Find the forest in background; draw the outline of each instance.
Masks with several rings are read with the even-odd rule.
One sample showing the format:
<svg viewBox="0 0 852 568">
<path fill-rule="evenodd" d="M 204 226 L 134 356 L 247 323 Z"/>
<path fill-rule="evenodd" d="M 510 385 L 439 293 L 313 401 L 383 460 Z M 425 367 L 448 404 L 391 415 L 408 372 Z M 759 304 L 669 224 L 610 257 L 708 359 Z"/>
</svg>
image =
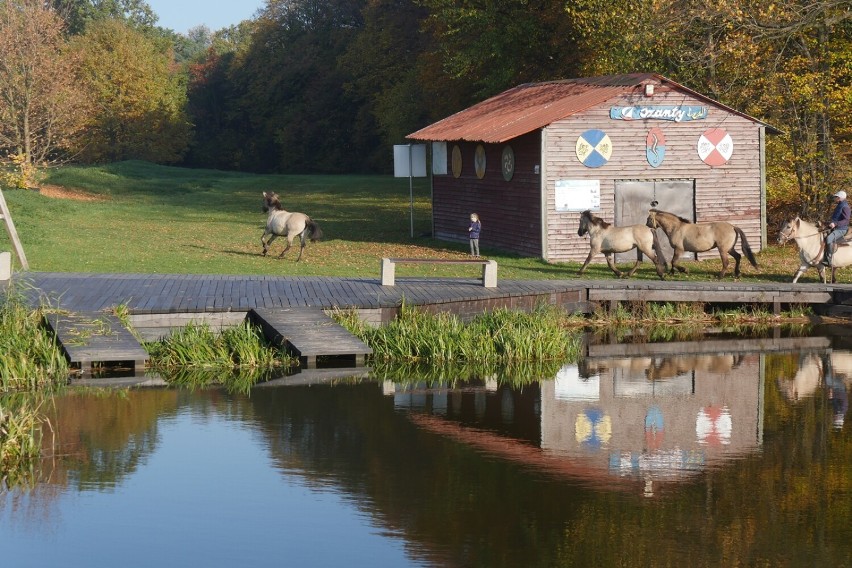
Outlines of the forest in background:
<svg viewBox="0 0 852 568">
<path fill-rule="evenodd" d="M 266 173 L 388 173 L 392 166 L 392 145 L 406 142 L 405 135 L 509 88 L 522 83 L 634 72 L 656 72 L 782 130 L 782 135 L 768 137 L 768 198 L 771 207 L 811 216 L 824 212 L 827 196 L 838 188 L 852 189 L 852 6 L 848 0 L 631 0 L 268 0 L 254 18 L 218 31 L 199 27 L 182 34 L 157 26 L 157 16 L 143 0 L 0 0 L 0 159 L 5 165 L 5 186 L 31 187 L 40 169 L 65 162 L 102 163 L 133 159 L 183 166 Z"/>
</svg>

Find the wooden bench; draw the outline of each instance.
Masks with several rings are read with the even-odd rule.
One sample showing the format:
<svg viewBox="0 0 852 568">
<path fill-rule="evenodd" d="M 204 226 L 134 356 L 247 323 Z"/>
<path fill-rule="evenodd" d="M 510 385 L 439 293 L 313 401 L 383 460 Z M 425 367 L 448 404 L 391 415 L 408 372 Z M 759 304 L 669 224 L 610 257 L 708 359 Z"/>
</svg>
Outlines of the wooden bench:
<svg viewBox="0 0 852 568">
<path fill-rule="evenodd" d="M 384 286 L 395 286 L 395 270 L 396 264 L 402 263 L 407 264 L 447 264 L 470 265 L 482 265 L 482 279 L 484 287 L 489 288 L 497 288 L 497 262 L 493 260 L 473 259 L 442 259 L 420 258 L 382 258 L 381 265 L 381 284 Z"/>
</svg>

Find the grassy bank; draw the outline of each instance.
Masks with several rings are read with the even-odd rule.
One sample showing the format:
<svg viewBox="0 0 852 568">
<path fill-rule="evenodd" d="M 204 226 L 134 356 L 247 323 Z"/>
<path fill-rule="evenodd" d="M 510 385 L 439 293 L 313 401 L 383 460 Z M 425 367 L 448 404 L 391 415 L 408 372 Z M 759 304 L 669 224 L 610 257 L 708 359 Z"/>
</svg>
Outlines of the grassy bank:
<svg viewBox="0 0 852 568">
<path fill-rule="evenodd" d="M 40 191 L 5 191 L 32 270 L 50 271 L 351 276 L 378 277 L 381 256 L 466 257 L 466 245 L 432 239 L 430 192 L 427 178 L 414 180 L 414 235 L 412 239 L 408 180 L 386 176 L 304 176 L 258 175 L 158 166 L 142 162 L 125 162 L 97 167 L 67 167 L 51 170 Z M 260 210 L 262 191 L 277 191 L 286 209 L 308 213 L 319 223 L 326 237 L 321 242 L 309 244 L 302 262 L 294 263 L 295 255 L 281 260 L 261 256 L 260 238 L 266 217 Z M 580 263 L 549 264 L 537 259 L 521 258 L 488 248 L 487 234 L 482 236 L 483 253 L 498 261 L 500 279 L 574 279 Z M 790 281 L 797 265 L 797 254 L 793 244 L 783 248 L 771 247 L 759 254 L 760 270 L 744 265 L 743 281 Z M 476 267 L 404 266 L 405 275 L 437 275 L 478 276 Z M 690 264 L 692 274 L 675 276 L 679 280 L 713 280 L 720 267 L 717 259 Z M 586 278 L 615 278 L 600 255 L 587 270 Z M 634 278 L 657 279 L 650 263 L 644 263 Z M 4 232 L 0 232 L 0 250 L 12 250 Z M 283 250 L 280 241 L 273 244 L 271 256 Z M 816 272 L 807 275 L 802 281 L 816 281 Z M 849 278 L 841 271 L 841 281 Z"/>
</svg>

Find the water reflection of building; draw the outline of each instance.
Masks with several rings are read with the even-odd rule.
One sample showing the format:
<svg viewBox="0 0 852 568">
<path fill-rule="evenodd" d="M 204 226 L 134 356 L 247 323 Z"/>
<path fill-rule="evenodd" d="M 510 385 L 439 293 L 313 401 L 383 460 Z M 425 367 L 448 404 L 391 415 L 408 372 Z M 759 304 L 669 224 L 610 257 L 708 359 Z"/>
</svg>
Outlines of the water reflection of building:
<svg viewBox="0 0 852 568">
<path fill-rule="evenodd" d="M 825 349 L 829 343 L 825 338 L 751 339 L 656 344 L 597 346 L 581 364 L 564 366 L 554 379 L 540 382 L 535 399 L 521 397 L 509 387 L 428 388 L 422 384 L 404 389 L 387 383 L 385 393 L 394 396 L 395 407 L 423 411 L 412 418 L 421 427 L 452 437 L 485 451 L 544 470 L 587 480 L 595 478 L 622 486 L 623 482 L 637 483 L 648 493 L 656 491 L 655 481 L 676 481 L 759 450 L 763 434 L 765 353 L 801 349 Z M 519 428 L 530 419 L 537 420 L 538 440 L 529 427 Z"/>
<path fill-rule="evenodd" d="M 763 399 L 761 373 L 761 355 L 739 355 L 722 353 L 713 355 L 686 355 L 596 360 L 588 373 L 581 373 L 577 365 L 565 366 L 554 380 L 542 383 L 542 450 L 592 462 L 614 475 L 671 477 L 702 469 L 714 463 L 755 450 L 761 444 Z"/>
</svg>

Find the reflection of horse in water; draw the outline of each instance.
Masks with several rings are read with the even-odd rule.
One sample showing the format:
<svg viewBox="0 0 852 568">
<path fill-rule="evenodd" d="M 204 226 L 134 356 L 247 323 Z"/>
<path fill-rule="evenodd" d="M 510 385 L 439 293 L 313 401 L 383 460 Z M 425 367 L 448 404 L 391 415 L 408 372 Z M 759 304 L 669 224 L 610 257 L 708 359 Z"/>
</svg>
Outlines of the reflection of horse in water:
<svg viewBox="0 0 852 568">
<path fill-rule="evenodd" d="M 848 391 L 852 384 L 852 352 L 831 352 L 821 354 L 809 353 L 801 356 L 799 367 L 794 377 L 788 381 L 779 377 L 778 382 L 779 389 L 786 399 L 792 402 L 798 402 L 802 399 L 815 396 L 821 386 L 826 389 L 831 404 L 833 415 L 833 425 L 836 430 L 841 430 L 845 422 L 845 417 L 848 411 Z"/>
<path fill-rule="evenodd" d="M 806 397 L 811 396 L 816 392 L 822 382 L 823 370 L 823 366 L 822 357 L 814 353 L 808 353 L 800 356 L 799 367 L 796 373 L 792 379 L 787 379 L 779 378 L 778 381 L 779 388 L 783 396 L 788 400 L 794 402 Z"/>
<path fill-rule="evenodd" d="M 807 397 L 813 396 L 822 385 L 831 381 L 838 381 L 852 386 L 852 352 L 834 351 L 826 354 L 806 353 L 800 357 L 798 370 L 792 379 L 778 378 L 778 385 L 781 392 L 787 400 L 795 402 Z"/>
<path fill-rule="evenodd" d="M 648 368 L 652 365 L 653 361 L 652 357 L 643 357 L 617 357 L 602 359 L 592 359 L 582 358 L 578 364 L 578 368 L 581 376 L 587 378 L 605 371 L 611 371 L 620 370 L 623 377 L 629 379 L 640 378 L 644 379 Z"/>
<path fill-rule="evenodd" d="M 662 357 L 641 356 L 635 357 L 618 357 L 603 359 L 582 359 L 578 365 L 581 376 L 588 377 L 606 370 L 613 371 L 621 371 L 621 378 L 628 379 L 662 380 L 678 377 L 694 371 L 721 374 L 729 372 L 737 368 L 742 362 L 744 356 L 740 354 L 708 354 Z"/>
<path fill-rule="evenodd" d="M 743 354 L 734 354 L 722 353 L 720 354 L 707 354 L 676 356 L 655 359 L 653 365 L 647 369 L 647 379 L 652 380 L 659 380 L 677 377 L 694 371 L 718 374 L 727 373 L 737 368 L 742 362 Z"/>
</svg>

